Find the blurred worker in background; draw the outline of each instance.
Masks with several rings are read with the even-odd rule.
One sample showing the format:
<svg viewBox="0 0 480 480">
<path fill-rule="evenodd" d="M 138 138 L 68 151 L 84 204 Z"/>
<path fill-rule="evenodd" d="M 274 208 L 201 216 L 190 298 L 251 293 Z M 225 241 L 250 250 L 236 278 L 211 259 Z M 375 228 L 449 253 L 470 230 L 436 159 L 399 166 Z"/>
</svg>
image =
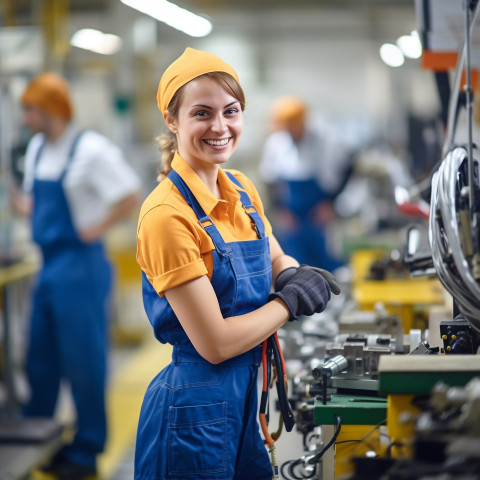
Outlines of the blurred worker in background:
<svg viewBox="0 0 480 480">
<path fill-rule="evenodd" d="M 343 263 L 332 251 L 328 244 L 327 237 L 329 225 L 336 216 L 332 201 L 346 183 L 346 173 L 349 157 L 345 148 L 335 141 L 325 132 L 313 127 L 308 117 L 307 105 L 301 99 L 294 96 L 280 97 L 274 104 L 271 113 L 271 133 L 265 142 L 259 169 L 260 177 L 268 187 L 275 231 L 279 241 L 286 253 L 296 258 L 301 262 L 319 266 L 331 271 Z"/>
<path fill-rule="evenodd" d="M 34 134 L 26 150 L 24 185 L 25 197 L 16 199 L 16 206 L 26 214 L 31 213 L 33 239 L 41 249 L 43 264 L 34 293 L 26 367 L 31 396 L 24 410 L 25 416 L 50 417 L 54 415 L 61 378 L 69 381 L 77 415 L 76 432 L 73 442 L 62 449 L 45 469 L 63 480 L 81 479 L 96 473 L 96 455 L 103 450 L 106 436 L 105 388 L 108 335 L 109 295 L 112 284 L 112 273 L 102 240 L 108 228 L 132 213 L 140 201 L 140 182 L 136 174 L 123 157 L 121 151 L 106 138 L 92 131 L 82 131 L 72 121 L 73 110 L 66 81 L 55 73 L 44 73 L 32 79 L 22 94 L 23 122 Z"/>
</svg>

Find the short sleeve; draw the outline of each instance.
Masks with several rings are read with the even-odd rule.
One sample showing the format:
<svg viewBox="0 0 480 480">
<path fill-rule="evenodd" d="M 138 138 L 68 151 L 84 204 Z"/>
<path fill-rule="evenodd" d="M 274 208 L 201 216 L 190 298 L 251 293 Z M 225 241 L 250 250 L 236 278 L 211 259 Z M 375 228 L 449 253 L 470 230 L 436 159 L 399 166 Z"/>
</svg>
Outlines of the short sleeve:
<svg viewBox="0 0 480 480">
<path fill-rule="evenodd" d="M 94 132 L 86 132 L 89 137 L 83 145 L 89 151 L 86 151 L 87 158 L 90 158 L 88 168 L 90 168 L 92 174 L 88 177 L 91 184 L 100 197 L 109 205 L 114 204 L 130 194 L 137 192 L 141 189 L 141 183 L 137 174 L 126 160 L 120 148 L 108 139 Z M 82 148 L 82 144 L 80 144 L 78 149 Z M 79 157 L 81 157 L 81 153 L 79 150 Z"/>
<path fill-rule="evenodd" d="M 186 218 L 170 205 L 158 205 L 145 213 L 139 222 L 137 238 L 137 261 L 156 291 L 162 295 L 167 290 L 207 274 L 207 269 L 203 261 L 200 249 L 200 240 L 195 229 Z"/>
</svg>

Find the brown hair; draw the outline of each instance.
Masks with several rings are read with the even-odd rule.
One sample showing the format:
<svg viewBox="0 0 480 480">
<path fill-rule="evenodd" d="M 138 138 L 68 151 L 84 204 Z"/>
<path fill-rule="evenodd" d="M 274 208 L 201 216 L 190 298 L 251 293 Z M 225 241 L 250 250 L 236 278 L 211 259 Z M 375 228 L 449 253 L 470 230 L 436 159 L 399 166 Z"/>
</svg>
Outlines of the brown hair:
<svg viewBox="0 0 480 480">
<path fill-rule="evenodd" d="M 177 146 L 176 135 L 169 131 L 160 135 L 156 138 L 159 151 L 161 152 L 161 166 L 159 170 L 157 179 L 159 182 L 165 178 L 172 169 L 171 165 Z M 242 112 L 245 108 L 245 96 L 243 90 L 237 80 L 229 74 L 225 72 L 209 72 L 198 77 L 205 76 L 218 82 L 230 94 L 240 103 Z M 168 106 L 168 113 L 177 119 L 182 99 L 183 86 L 175 92 Z"/>
</svg>

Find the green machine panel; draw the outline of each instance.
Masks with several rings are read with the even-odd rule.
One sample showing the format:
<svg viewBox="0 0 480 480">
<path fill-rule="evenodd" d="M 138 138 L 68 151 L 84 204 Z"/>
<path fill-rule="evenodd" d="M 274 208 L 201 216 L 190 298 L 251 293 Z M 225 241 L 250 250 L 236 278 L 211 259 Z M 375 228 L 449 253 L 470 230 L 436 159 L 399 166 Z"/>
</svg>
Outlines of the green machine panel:
<svg viewBox="0 0 480 480">
<path fill-rule="evenodd" d="M 320 400 L 316 400 L 314 406 L 314 423 L 317 425 L 336 425 L 336 415 L 340 416 L 342 420 L 342 424 L 353 425 L 376 425 L 386 420 L 387 414 L 387 400 L 383 398 L 363 396 L 335 395 L 331 395 L 331 401 L 324 405 Z"/>
</svg>

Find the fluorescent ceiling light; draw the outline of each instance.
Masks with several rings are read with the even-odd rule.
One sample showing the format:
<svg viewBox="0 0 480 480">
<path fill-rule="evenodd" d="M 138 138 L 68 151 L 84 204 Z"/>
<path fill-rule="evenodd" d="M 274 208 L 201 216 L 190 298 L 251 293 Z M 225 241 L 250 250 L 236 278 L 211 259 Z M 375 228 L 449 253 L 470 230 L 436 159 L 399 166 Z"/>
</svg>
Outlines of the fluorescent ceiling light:
<svg viewBox="0 0 480 480">
<path fill-rule="evenodd" d="M 422 54 L 422 46 L 419 37 L 418 32 L 414 30 L 410 35 L 404 35 L 398 38 L 396 43 L 406 57 L 414 59 L 418 59 Z"/>
<path fill-rule="evenodd" d="M 114 54 L 120 50 L 122 42 L 119 36 L 104 33 L 98 30 L 86 28 L 77 31 L 71 38 L 71 45 L 97 53 L 107 55 Z"/>
<path fill-rule="evenodd" d="M 212 25 L 210 21 L 203 17 L 197 15 L 166 0 L 120 0 L 126 5 L 167 24 L 172 27 L 185 33 L 193 37 L 202 37 L 208 35 L 212 29 Z"/>
<path fill-rule="evenodd" d="M 384 63 L 392 67 L 398 67 L 404 64 L 404 56 L 401 50 L 395 45 L 386 43 L 380 47 L 380 55 Z"/>
</svg>

